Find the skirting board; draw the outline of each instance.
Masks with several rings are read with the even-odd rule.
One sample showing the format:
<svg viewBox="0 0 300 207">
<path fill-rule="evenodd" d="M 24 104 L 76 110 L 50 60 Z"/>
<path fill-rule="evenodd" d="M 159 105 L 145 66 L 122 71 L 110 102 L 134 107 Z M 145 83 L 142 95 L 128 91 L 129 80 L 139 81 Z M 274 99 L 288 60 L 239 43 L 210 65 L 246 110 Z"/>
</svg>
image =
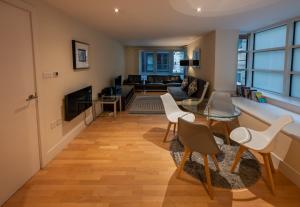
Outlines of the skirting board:
<svg viewBox="0 0 300 207">
<path fill-rule="evenodd" d="M 278 166 L 278 170 L 281 172 L 294 183 L 300 188 L 300 173 L 296 171 L 293 167 L 286 163 L 277 156 L 276 154 L 272 153 L 271 152 L 272 161 L 274 162 L 275 166 Z"/>
<path fill-rule="evenodd" d="M 66 145 L 70 143 L 86 126 L 84 120 L 83 120 L 75 127 L 63 137 L 63 139 L 50 149 L 47 153 L 46 158 L 43 162 L 42 168 L 43 168 L 60 152 L 64 149 Z M 87 123 L 91 123 L 93 121 L 93 117 L 91 113 L 88 117 L 87 115 L 86 121 Z"/>
</svg>

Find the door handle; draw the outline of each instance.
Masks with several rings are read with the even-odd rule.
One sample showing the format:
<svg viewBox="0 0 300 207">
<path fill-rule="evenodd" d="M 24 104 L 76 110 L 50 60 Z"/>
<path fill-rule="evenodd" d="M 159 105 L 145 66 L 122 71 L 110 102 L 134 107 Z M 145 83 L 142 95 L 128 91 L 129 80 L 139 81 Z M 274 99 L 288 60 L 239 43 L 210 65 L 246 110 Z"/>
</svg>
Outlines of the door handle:
<svg viewBox="0 0 300 207">
<path fill-rule="evenodd" d="M 38 98 L 39 97 L 35 94 L 30 94 L 26 100 L 26 101 L 30 101 Z"/>
</svg>

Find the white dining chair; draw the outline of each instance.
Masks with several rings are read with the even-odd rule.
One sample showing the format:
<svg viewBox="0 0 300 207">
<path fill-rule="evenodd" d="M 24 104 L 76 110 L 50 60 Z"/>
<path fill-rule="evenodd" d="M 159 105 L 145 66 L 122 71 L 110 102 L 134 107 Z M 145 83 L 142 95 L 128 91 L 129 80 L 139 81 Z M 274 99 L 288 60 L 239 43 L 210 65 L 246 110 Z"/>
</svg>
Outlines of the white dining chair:
<svg viewBox="0 0 300 207">
<path fill-rule="evenodd" d="M 168 93 L 161 95 L 161 97 L 165 111 L 165 113 L 169 122 L 168 124 L 167 131 L 164 138 L 164 142 L 166 142 L 170 130 L 172 125 L 174 125 L 174 132 L 175 134 L 177 124 L 178 122 L 178 118 L 181 118 L 185 120 L 190 122 L 194 122 L 195 118 L 194 114 L 192 113 L 182 111 L 178 106 L 172 96 Z"/>
<path fill-rule="evenodd" d="M 275 171 L 274 167 L 272 162 L 270 153 L 273 151 L 275 143 L 275 138 L 282 128 L 289 124 L 293 122 L 292 116 L 283 116 L 276 120 L 274 122 L 269 128 L 264 131 L 257 131 L 244 127 L 240 127 L 233 130 L 230 135 L 230 139 L 240 144 L 240 147 L 238 151 L 235 159 L 232 166 L 231 171 L 232 172 L 234 171 L 239 161 L 241 156 L 245 150 L 250 149 L 255 151 L 259 153 L 263 156 L 264 162 L 265 167 L 270 184 L 271 190 L 273 194 L 275 191 L 275 187 L 272 175 Z"/>
</svg>

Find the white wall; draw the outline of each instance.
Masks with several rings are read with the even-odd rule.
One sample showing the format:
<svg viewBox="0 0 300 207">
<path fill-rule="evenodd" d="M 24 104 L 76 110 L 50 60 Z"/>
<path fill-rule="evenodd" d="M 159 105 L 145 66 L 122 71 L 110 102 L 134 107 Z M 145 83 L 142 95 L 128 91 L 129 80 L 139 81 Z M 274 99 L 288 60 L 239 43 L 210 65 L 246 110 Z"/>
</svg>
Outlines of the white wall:
<svg viewBox="0 0 300 207">
<path fill-rule="evenodd" d="M 235 30 L 216 30 L 215 51 L 215 61 L 214 84 L 214 89 L 218 91 L 235 91 L 236 74 L 237 62 L 237 46 L 239 31 Z"/>
<path fill-rule="evenodd" d="M 93 96 L 96 97 L 98 92 L 103 88 L 110 85 L 113 78 L 119 74 L 123 75 L 124 69 L 124 49 L 121 44 L 111 39 L 81 23 L 67 16 L 58 10 L 40 1 L 34 0 L 26 0 L 35 6 L 35 17 L 36 25 L 34 25 L 36 50 L 37 73 L 37 87 L 39 98 L 39 114 L 43 165 L 45 165 L 84 127 L 82 114 L 70 122 L 63 122 L 53 129 L 50 128 L 51 123 L 64 119 L 64 108 L 63 101 L 64 95 L 68 93 L 89 85 L 93 85 Z M 89 53 L 90 68 L 87 70 L 74 71 L 72 64 L 72 52 L 71 39 L 89 43 L 90 44 Z M 42 77 L 43 72 L 55 72 L 59 72 L 58 78 L 46 79 Z"/>
<path fill-rule="evenodd" d="M 188 70 L 188 75 L 195 77 L 197 77 L 204 80 L 209 81 L 209 91 L 211 91 L 214 87 L 214 82 L 215 60 L 215 32 L 214 31 L 208 33 L 201 36 L 195 41 L 186 46 L 188 59 L 192 59 L 193 57 L 193 51 L 197 49 L 200 49 L 200 67 L 189 67 Z"/>
<path fill-rule="evenodd" d="M 235 30 L 217 30 L 206 34 L 199 37 L 199 39 L 193 42 L 187 46 L 188 57 L 191 59 L 192 58 L 193 50 L 200 47 L 201 53 L 201 68 L 194 68 L 190 67 L 188 73 L 189 75 L 201 78 L 210 82 L 210 89 L 220 91 L 227 91 L 231 92 L 235 91 L 236 74 L 237 62 L 237 46 L 239 31 Z"/>
</svg>

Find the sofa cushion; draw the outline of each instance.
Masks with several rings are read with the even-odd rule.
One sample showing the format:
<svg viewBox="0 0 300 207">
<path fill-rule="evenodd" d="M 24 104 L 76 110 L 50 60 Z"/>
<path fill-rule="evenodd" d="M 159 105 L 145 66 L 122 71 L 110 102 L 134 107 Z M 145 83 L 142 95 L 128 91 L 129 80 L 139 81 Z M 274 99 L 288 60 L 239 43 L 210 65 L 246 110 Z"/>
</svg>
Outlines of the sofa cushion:
<svg viewBox="0 0 300 207">
<path fill-rule="evenodd" d="M 147 76 L 147 79 L 148 83 L 163 83 L 163 77 L 162 76 L 154 75 L 149 75 L 151 76 Z"/>
<path fill-rule="evenodd" d="M 188 84 L 188 78 L 186 78 L 182 81 L 181 86 L 181 87 L 183 90 L 187 88 Z"/>
<path fill-rule="evenodd" d="M 156 86 L 163 86 L 165 84 L 161 83 L 158 83 L 154 82 L 152 83 L 147 83 L 147 85 L 151 86 L 150 85 L 154 86 L 158 85 Z"/>
<path fill-rule="evenodd" d="M 180 87 L 181 85 L 181 83 L 174 82 L 171 82 L 166 84 L 167 86 L 168 87 L 174 87 L 172 86 Z"/>
<path fill-rule="evenodd" d="M 204 88 L 206 84 L 206 81 L 199 79 L 197 79 L 197 90 L 198 88 L 197 92 L 192 95 L 192 97 L 199 98 L 201 98 L 202 94 L 203 94 Z"/>
<path fill-rule="evenodd" d="M 169 87 L 167 88 L 168 92 L 169 93 L 170 93 L 175 100 L 176 101 L 181 101 L 185 99 L 188 99 L 189 98 L 187 94 L 184 90 L 181 89 L 181 87 Z"/>
<path fill-rule="evenodd" d="M 193 94 L 197 92 L 198 88 L 197 85 L 197 80 L 196 79 L 194 80 L 189 84 L 188 89 L 188 96 L 192 96 Z"/>
<path fill-rule="evenodd" d="M 176 75 L 171 75 L 173 76 L 169 76 L 168 80 L 171 82 L 181 82 L 181 80 L 180 76 Z"/>
<path fill-rule="evenodd" d="M 164 81 L 165 77 L 163 76 L 156 76 L 155 78 L 155 82 L 158 83 L 164 83 Z"/>
<path fill-rule="evenodd" d="M 127 82 L 130 83 L 139 83 L 141 80 L 141 75 L 128 75 L 128 77 Z"/>
</svg>

